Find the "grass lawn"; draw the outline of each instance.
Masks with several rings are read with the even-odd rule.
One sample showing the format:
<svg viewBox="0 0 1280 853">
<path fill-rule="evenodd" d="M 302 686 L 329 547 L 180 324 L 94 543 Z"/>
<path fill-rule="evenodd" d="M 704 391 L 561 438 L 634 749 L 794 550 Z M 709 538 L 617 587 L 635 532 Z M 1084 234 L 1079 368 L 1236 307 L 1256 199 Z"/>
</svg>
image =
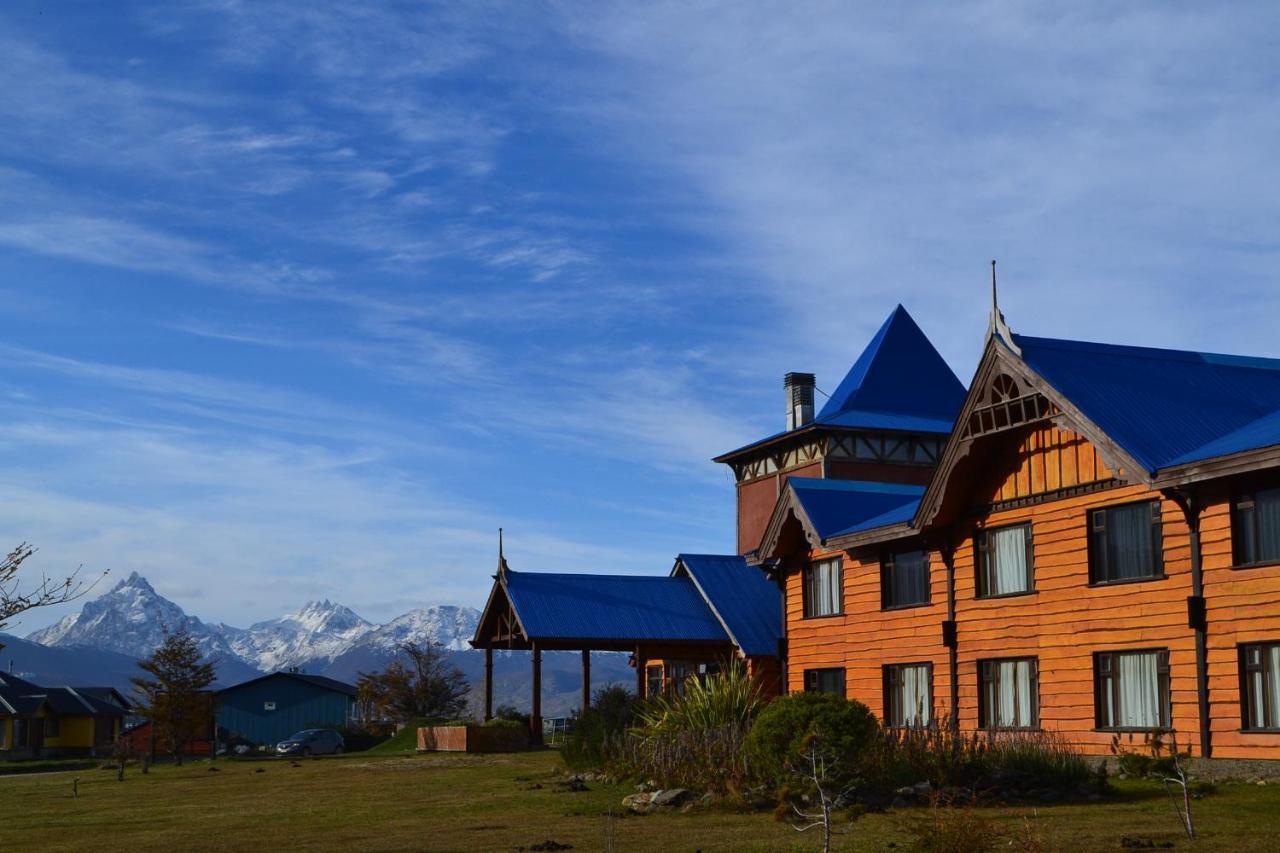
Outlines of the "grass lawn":
<svg viewBox="0 0 1280 853">
<path fill-rule="evenodd" d="M 107 770 L 0 777 L 0 851 L 343 850 L 515 851 L 550 839 L 579 851 L 816 850 L 820 840 L 812 833 L 800 837 L 767 814 L 740 814 L 716 809 L 638 817 L 609 816 L 629 789 L 592 784 L 587 792 L 567 792 L 555 786 L 561 763 L 554 751 L 511 755 L 348 756 L 300 761 L 219 762 L 214 773 L 207 762 L 154 768 L 148 776 L 131 767 L 123 784 Z M 1226 785 L 1196 804 L 1202 839 L 1194 845 L 1182 838 L 1164 790 L 1151 783 L 1123 782 L 1115 799 L 1104 804 L 980 809 L 981 814 L 1011 828 L 1028 820 L 1050 850 L 1120 850 L 1122 836 L 1175 844 L 1178 850 L 1275 851 L 1280 833 L 1280 786 Z M 928 808 L 863 817 L 837 845 L 837 850 L 901 850 L 909 846 L 908 822 L 928 818 Z M 79 798 L 72 799 L 72 780 L 79 776 Z"/>
</svg>

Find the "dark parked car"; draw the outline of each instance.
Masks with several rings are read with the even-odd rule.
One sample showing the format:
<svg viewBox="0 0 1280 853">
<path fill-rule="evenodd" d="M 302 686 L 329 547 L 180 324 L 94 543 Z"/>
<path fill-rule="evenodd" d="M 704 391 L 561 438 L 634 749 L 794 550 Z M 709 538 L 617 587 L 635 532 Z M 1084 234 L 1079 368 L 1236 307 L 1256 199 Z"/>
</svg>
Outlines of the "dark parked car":
<svg viewBox="0 0 1280 853">
<path fill-rule="evenodd" d="M 343 737 L 336 731 L 320 729 L 311 729 L 298 732 L 278 744 L 276 750 L 277 754 L 281 756 L 304 756 L 328 754 L 342 754 L 344 747 Z"/>
</svg>

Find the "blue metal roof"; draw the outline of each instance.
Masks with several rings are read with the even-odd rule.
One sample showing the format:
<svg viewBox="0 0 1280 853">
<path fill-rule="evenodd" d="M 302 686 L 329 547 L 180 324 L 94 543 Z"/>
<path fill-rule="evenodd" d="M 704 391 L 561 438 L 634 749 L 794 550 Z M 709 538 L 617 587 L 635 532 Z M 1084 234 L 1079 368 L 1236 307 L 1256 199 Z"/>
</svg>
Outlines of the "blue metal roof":
<svg viewBox="0 0 1280 853">
<path fill-rule="evenodd" d="M 819 429 L 824 426 L 912 432 L 949 433 L 965 398 L 966 389 L 902 305 L 898 305 L 885 321 L 811 424 L 789 431 L 783 431 L 720 455 L 716 460 L 720 461 L 792 434 Z"/>
<path fill-rule="evenodd" d="M 840 535 L 911 520 L 925 490 L 925 486 L 861 481 L 790 477 L 787 483 L 819 537 L 823 540 Z"/>
<path fill-rule="evenodd" d="M 965 398 L 966 389 L 902 305 L 898 305 L 885 321 L 816 417 L 815 422 L 840 426 L 917 431 L 949 432 Z"/>
<path fill-rule="evenodd" d="M 748 565 L 743 556 L 680 554 L 672 574 L 677 576 L 682 567 L 692 578 L 714 611 L 721 619 L 731 638 L 744 654 L 750 656 L 775 656 L 778 652 L 778 642 L 782 634 L 781 615 L 781 593 L 777 586 L 767 578 L 762 570 Z"/>
<path fill-rule="evenodd" d="M 1280 444 L 1280 360 L 1071 341 L 1012 335 L 1024 361 L 1149 472 L 1174 465 Z"/>
<path fill-rule="evenodd" d="M 508 569 L 505 574 L 508 596 L 525 633 L 531 639 L 601 639 L 623 641 L 673 640 L 726 642 L 730 639 L 690 578 L 517 572 Z"/>
</svg>

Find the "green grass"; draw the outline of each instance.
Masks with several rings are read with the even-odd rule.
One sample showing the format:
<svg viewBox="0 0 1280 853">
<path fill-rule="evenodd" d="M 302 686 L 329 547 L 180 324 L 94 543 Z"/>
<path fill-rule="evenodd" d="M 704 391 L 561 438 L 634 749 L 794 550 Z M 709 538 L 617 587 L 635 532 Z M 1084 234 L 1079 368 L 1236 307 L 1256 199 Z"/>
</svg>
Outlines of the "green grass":
<svg viewBox="0 0 1280 853">
<path fill-rule="evenodd" d="M 818 849 L 814 834 L 800 836 L 765 814 L 712 810 L 633 817 L 616 816 L 627 788 L 590 783 L 588 792 L 567 792 L 555 786 L 560 774 L 559 756 L 551 751 L 508 755 L 346 756 L 321 760 L 217 763 L 218 772 L 210 772 L 208 762 L 156 767 L 148 776 L 131 767 L 123 784 L 108 770 L 0 777 L 0 850 L 80 851 L 89 850 L 169 851 L 174 850 L 511 851 L 547 840 L 574 845 L 574 851 L 604 850 L 609 836 L 618 851 L 793 851 Z M 1280 786 L 1220 785 L 1217 793 L 1196 803 L 1202 839 L 1193 845 L 1181 838 L 1165 792 L 1152 782 L 1121 782 L 1115 801 L 1100 804 L 981 809 L 983 815 L 1010 829 L 1028 820 L 1050 850 L 1119 850 L 1122 836 L 1176 843 L 1176 850 L 1272 851 L 1280 831 Z M 868 815 L 835 848 L 846 851 L 904 850 L 911 841 L 905 825 L 927 811 L 911 808 L 894 814 Z M 72 799 L 72 779 L 79 777 L 79 798 Z"/>
<path fill-rule="evenodd" d="M 390 738 L 365 751 L 364 755 L 378 755 L 411 754 L 415 753 L 417 748 L 417 730 L 420 725 L 429 725 L 428 721 L 416 720 L 404 727 Z"/>
</svg>

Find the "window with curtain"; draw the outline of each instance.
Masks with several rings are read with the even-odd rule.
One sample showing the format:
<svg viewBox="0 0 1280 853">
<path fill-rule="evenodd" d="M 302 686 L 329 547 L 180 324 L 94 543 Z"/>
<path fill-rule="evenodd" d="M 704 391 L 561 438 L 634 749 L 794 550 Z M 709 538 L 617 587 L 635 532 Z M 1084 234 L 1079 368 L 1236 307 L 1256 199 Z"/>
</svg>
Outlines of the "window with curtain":
<svg viewBox="0 0 1280 853">
<path fill-rule="evenodd" d="M 1280 731 L 1280 643 L 1244 645 L 1240 647 L 1242 684 L 1241 691 L 1244 729 Z"/>
<path fill-rule="evenodd" d="M 930 600 L 930 591 L 927 554 L 921 550 L 888 555 L 882 559 L 882 608 L 889 608 L 928 604 Z"/>
<path fill-rule="evenodd" d="M 843 668 L 822 668 L 820 669 L 808 669 L 804 671 L 805 692 L 811 692 L 830 693 L 845 696 L 845 672 Z"/>
<path fill-rule="evenodd" d="M 1089 547 L 1090 583 L 1099 584 L 1163 577 L 1162 544 L 1159 500 L 1094 509 L 1089 514 Z"/>
<path fill-rule="evenodd" d="M 1038 660 L 1032 657 L 1011 659 L 979 661 L 979 669 L 981 681 L 979 699 L 979 725 L 984 728 L 995 729 L 1015 728 L 1026 729 L 1038 727 Z"/>
<path fill-rule="evenodd" d="M 804 612 L 806 617 L 815 617 L 837 615 L 842 612 L 842 562 L 839 557 L 812 563 L 804 569 Z"/>
<path fill-rule="evenodd" d="M 1280 487 L 1240 495 L 1234 503 L 1233 526 L 1235 549 L 1235 564 L 1240 565 L 1267 562 L 1280 562 Z"/>
<path fill-rule="evenodd" d="M 1168 654 L 1167 650 L 1147 650 L 1149 651 L 1099 653 L 1095 655 L 1095 671 L 1097 683 L 1097 724 L 1099 728 L 1152 730 L 1168 728 L 1171 715 Z"/>
<path fill-rule="evenodd" d="M 932 715 L 932 665 L 927 663 L 889 665 L 884 667 L 884 703 L 886 724 L 895 727 L 917 727 L 929 725 Z"/>
<path fill-rule="evenodd" d="M 977 593 L 979 597 L 989 597 L 1030 592 L 1033 588 L 1033 558 L 1031 524 L 1021 524 L 1012 526 L 977 531 L 975 542 L 978 551 L 976 564 L 979 568 L 977 582 Z"/>
</svg>

